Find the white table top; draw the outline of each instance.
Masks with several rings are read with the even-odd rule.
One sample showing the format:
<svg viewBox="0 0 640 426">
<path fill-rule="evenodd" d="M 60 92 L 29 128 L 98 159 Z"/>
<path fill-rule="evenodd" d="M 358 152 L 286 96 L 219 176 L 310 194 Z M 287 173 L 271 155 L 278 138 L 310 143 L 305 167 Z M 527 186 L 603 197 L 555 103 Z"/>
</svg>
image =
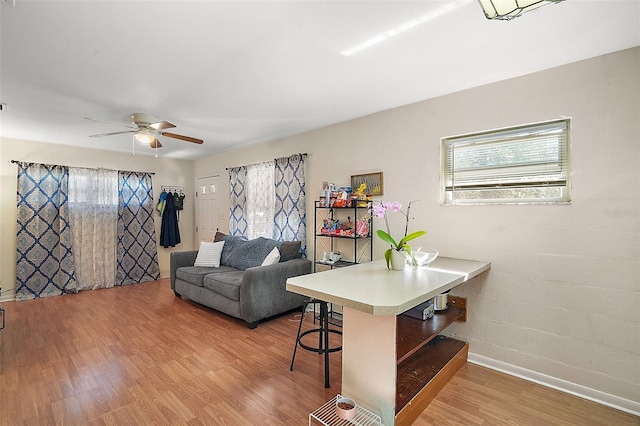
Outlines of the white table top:
<svg viewBox="0 0 640 426">
<path fill-rule="evenodd" d="M 286 287 L 289 291 L 326 301 L 374 315 L 397 315 L 480 274 L 491 268 L 489 262 L 439 257 L 427 267 L 412 268 L 407 266 L 403 271 L 393 271 L 386 268 L 385 261 L 381 260 L 295 277 L 288 279 Z"/>
</svg>

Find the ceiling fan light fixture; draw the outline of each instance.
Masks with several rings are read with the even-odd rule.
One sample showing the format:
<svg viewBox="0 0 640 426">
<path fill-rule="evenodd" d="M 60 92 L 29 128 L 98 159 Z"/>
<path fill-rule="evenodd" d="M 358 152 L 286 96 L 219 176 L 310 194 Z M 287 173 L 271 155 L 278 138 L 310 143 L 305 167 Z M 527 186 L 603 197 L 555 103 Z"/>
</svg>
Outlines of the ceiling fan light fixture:
<svg viewBox="0 0 640 426">
<path fill-rule="evenodd" d="M 151 144 L 155 139 L 154 135 L 147 131 L 142 130 L 142 131 L 137 132 L 133 135 L 139 142 L 147 144 Z"/>
<path fill-rule="evenodd" d="M 478 0 L 487 19 L 511 20 L 521 15 L 522 13 L 530 11 L 549 4 L 558 3 L 565 0 Z"/>
</svg>

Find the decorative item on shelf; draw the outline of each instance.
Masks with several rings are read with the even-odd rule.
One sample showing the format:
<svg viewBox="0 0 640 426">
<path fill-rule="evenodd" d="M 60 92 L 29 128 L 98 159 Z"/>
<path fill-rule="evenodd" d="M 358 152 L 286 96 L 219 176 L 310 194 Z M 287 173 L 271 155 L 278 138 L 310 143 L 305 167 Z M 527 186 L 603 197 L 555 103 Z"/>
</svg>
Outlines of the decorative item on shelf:
<svg viewBox="0 0 640 426">
<path fill-rule="evenodd" d="M 354 238 L 355 229 L 355 225 L 351 219 L 351 217 L 347 217 L 347 222 L 340 222 L 339 220 L 335 219 L 328 218 L 323 220 L 323 224 L 320 230 L 321 235 L 333 236 L 337 236 L 350 238 Z"/>
<path fill-rule="evenodd" d="M 342 187 L 335 193 L 337 194 L 333 203 L 333 207 L 340 208 L 349 207 L 350 196 L 351 188 L 349 187 Z"/>
<path fill-rule="evenodd" d="M 323 223 L 320 232 L 323 235 L 337 235 L 338 232 L 339 220 L 335 219 L 327 218 L 323 220 Z"/>
<path fill-rule="evenodd" d="M 342 257 L 341 253 L 339 251 L 333 252 L 332 252 L 327 255 L 326 251 L 324 252 L 323 253 L 323 257 L 317 262 L 324 264 L 333 265 L 339 261 Z"/>
<path fill-rule="evenodd" d="M 411 204 L 416 201 L 409 202 L 405 213 L 401 210 L 402 206 L 399 202 L 385 203 L 383 201 L 371 203 L 369 212 L 374 216 L 385 220 L 386 230 L 377 230 L 376 232 L 379 238 L 392 246 L 385 251 L 385 257 L 387 268 L 394 270 L 403 270 L 406 263 L 406 256 L 412 256 L 412 252 L 411 247 L 408 242 L 426 234 L 426 231 L 420 230 L 408 234 L 408 229 L 410 217 L 410 210 Z M 398 242 L 391 236 L 389 226 L 387 214 L 387 210 L 394 212 L 399 212 L 405 216 L 405 226 L 404 235 Z"/>
<path fill-rule="evenodd" d="M 365 238 L 369 236 L 369 224 L 367 220 L 364 220 L 358 219 L 356 223 L 356 233 L 357 237 L 364 238 Z"/>
<path fill-rule="evenodd" d="M 353 202 L 355 202 L 355 206 L 358 207 L 367 207 L 368 198 L 365 192 L 367 187 L 366 183 L 361 183 L 356 191 L 353 193 L 352 198 Z"/>
<path fill-rule="evenodd" d="M 376 173 L 371 173 L 356 175 L 351 175 L 351 187 L 354 188 L 358 187 L 364 183 L 368 189 L 367 194 L 374 196 L 379 196 L 383 195 L 383 172 L 374 172 Z"/>
</svg>

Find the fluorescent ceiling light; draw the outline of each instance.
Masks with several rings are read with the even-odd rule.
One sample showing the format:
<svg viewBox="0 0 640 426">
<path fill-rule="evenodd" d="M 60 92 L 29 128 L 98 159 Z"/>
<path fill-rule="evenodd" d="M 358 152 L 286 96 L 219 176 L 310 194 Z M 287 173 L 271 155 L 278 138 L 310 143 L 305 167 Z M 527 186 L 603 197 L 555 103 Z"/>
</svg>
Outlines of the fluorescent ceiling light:
<svg viewBox="0 0 640 426">
<path fill-rule="evenodd" d="M 449 2 L 433 11 L 412 20 L 399 25 L 384 32 L 376 35 L 352 47 L 341 52 L 342 55 L 349 56 L 369 47 L 373 46 L 398 35 L 404 32 L 450 12 L 468 3 L 473 0 L 459 0 L 461 1 Z"/>
<path fill-rule="evenodd" d="M 487 19 L 511 20 L 519 16 L 523 13 L 552 3 L 558 3 L 565 0 L 478 0 L 482 8 Z"/>
</svg>

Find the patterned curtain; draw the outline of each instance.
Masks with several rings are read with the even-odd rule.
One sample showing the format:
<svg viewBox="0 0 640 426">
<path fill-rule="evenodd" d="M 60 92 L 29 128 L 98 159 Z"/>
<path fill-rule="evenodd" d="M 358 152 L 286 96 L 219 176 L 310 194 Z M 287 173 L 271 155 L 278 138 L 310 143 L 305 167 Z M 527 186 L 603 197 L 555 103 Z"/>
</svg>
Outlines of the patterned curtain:
<svg viewBox="0 0 640 426">
<path fill-rule="evenodd" d="M 242 236 L 251 239 L 262 236 L 273 238 L 279 241 L 287 241 L 298 240 L 302 241 L 302 253 L 306 254 L 306 218 L 305 193 L 304 154 L 300 154 L 289 157 L 280 158 L 273 161 L 235 168 L 229 170 L 230 184 L 230 234 Z"/>
<path fill-rule="evenodd" d="M 229 172 L 230 196 L 230 207 L 229 230 L 230 235 L 244 236 L 246 233 L 248 224 L 244 213 L 246 202 L 245 184 L 247 177 L 247 168 L 243 166 L 230 169 Z"/>
<path fill-rule="evenodd" d="M 17 189 L 17 255 L 16 300 L 25 300 L 77 292 L 77 287 L 74 272 L 74 260 L 71 247 L 72 240 L 69 224 L 68 199 L 68 168 L 61 166 L 37 164 L 18 162 Z"/>
<path fill-rule="evenodd" d="M 259 237 L 270 237 L 273 233 L 274 195 L 274 162 L 272 161 L 230 169 L 230 234 L 252 239 Z"/>
<path fill-rule="evenodd" d="M 76 276 L 79 290 L 105 288 L 113 287 L 115 283 L 116 267 L 116 254 L 118 203 L 118 172 L 113 170 L 81 168 L 69 168 L 69 202 L 70 224 Z"/>
<path fill-rule="evenodd" d="M 276 159 L 274 176 L 275 182 L 275 196 L 274 229 L 273 238 L 280 241 L 287 241 L 298 240 L 302 242 L 301 251 L 306 254 L 306 218 L 305 193 L 304 155 L 299 154 L 288 157 Z"/>
<path fill-rule="evenodd" d="M 249 239 L 254 239 L 260 237 L 270 237 L 274 231 L 274 224 L 273 220 L 274 212 L 274 161 L 247 166 L 247 177 L 245 214 L 247 221 L 247 229 L 244 236 Z"/>
<path fill-rule="evenodd" d="M 118 195 L 119 199 L 117 233 L 117 262 L 116 285 L 124 285 L 155 280 L 160 278 L 155 237 L 155 229 L 153 216 L 154 208 L 152 189 L 152 179 L 150 174 L 133 172 L 118 172 Z"/>
</svg>

